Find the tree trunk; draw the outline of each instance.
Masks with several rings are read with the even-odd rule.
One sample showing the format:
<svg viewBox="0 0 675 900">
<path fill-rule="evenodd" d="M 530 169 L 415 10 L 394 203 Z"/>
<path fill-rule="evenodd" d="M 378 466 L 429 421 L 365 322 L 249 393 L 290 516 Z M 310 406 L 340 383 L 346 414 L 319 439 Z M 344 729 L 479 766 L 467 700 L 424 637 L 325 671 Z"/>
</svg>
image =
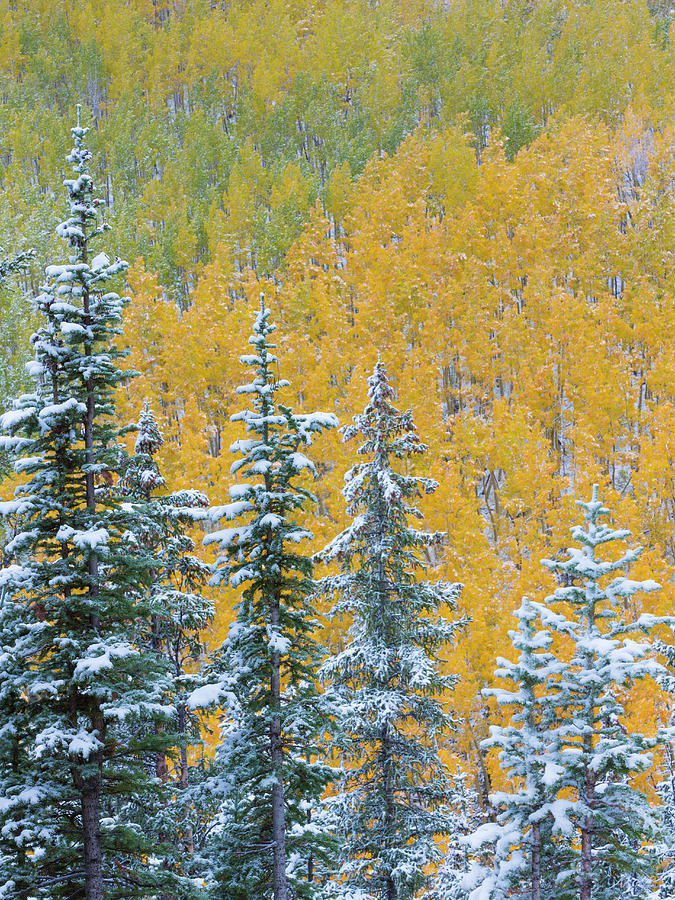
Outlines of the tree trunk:
<svg viewBox="0 0 675 900">
<path fill-rule="evenodd" d="M 186 743 L 183 741 L 181 745 L 180 754 L 180 769 L 179 786 L 181 791 L 185 791 L 188 787 L 189 777 L 188 756 Z M 188 824 L 185 829 L 183 840 L 183 846 L 186 853 L 191 856 L 194 854 L 194 836 L 192 827 Z M 185 703 L 178 704 L 178 731 L 183 736 L 187 731 L 187 717 Z"/>
<path fill-rule="evenodd" d="M 394 787 L 391 769 L 392 765 L 391 740 L 386 722 L 382 729 L 382 768 L 383 790 L 385 802 L 384 837 L 386 849 L 391 848 L 395 837 L 395 808 Z M 386 875 L 386 900 L 398 900 L 398 892 L 390 871 Z"/>
<path fill-rule="evenodd" d="M 586 817 L 582 822 L 581 837 L 581 865 L 582 869 L 580 885 L 580 900 L 591 900 L 592 886 L 592 867 L 591 863 L 592 847 L 590 825 L 589 821 Z"/>
<path fill-rule="evenodd" d="M 539 822 L 533 824 L 532 829 L 531 853 L 532 857 L 532 900 L 541 900 L 541 835 Z"/>
<path fill-rule="evenodd" d="M 581 835 L 581 867 L 580 890 L 580 900 L 591 900 L 593 883 L 592 864 L 592 836 L 594 820 L 591 811 L 595 797 L 595 774 L 590 770 L 588 762 L 592 753 L 592 735 L 586 734 L 583 738 L 583 748 L 586 761 L 583 788 L 583 799 L 589 810 L 588 814 L 584 816 L 580 823 Z M 595 702 L 591 708 L 595 710 Z M 590 663 L 586 664 L 590 669 Z"/>
<path fill-rule="evenodd" d="M 83 843 L 85 870 L 85 900 L 103 900 L 102 856 L 100 823 L 102 779 L 100 772 L 92 778 L 82 779 L 76 777 L 75 782 L 81 796 Z M 94 423 L 96 410 L 93 380 L 89 377 L 85 383 L 87 395 L 86 412 L 84 427 L 85 456 L 88 467 L 85 477 L 86 502 L 89 513 L 95 513 L 96 503 L 94 475 L 90 468 L 94 461 Z M 89 591 L 92 597 L 99 593 L 98 585 L 99 571 L 98 556 L 95 551 L 89 551 L 88 569 L 91 580 Z M 104 724 L 98 703 L 96 703 L 91 719 L 93 728 L 98 731 L 99 741 L 104 741 Z M 88 289 L 84 291 L 83 300 L 84 322 L 91 325 Z M 100 618 L 93 613 L 90 617 L 91 628 L 95 630 L 100 627 Z M 82 261 L 87 262 L 87 253 L 85 245 L 80 254 Z M 91 348 L 88 343 L 85 347 L 85 356 L 91 356 Z"/>
<path fill-rule="evenodd" d="M 270 727 L 271 760 L 275 781 L 272 791 L 272 834 L 274 846 L 273 869 L 273 892 L 274 900 L 287 900 L 286 859 L 286 833 L 283 776 L 283 754 L 280 711 L 281 705 L 280 653 L 273 652 L 271 662 L 271 699 L 274 712 Z M 278 628 L 280 620 L 279 598 L 274 596 L 271 606 L 271 624 L 274 630 Z"/>
<path fill-rule="evenodd" d="M 83 828 L 83 837 L 85 880 L 85 894 L 86 900 L 103 900 L 104 896 L 102 868 L 101 838 L 100 829 L 100 801 L 101 785 L 100 776 L 89 780 L 83 785 L 81 793 L 81 804 Z"/>
</svg>

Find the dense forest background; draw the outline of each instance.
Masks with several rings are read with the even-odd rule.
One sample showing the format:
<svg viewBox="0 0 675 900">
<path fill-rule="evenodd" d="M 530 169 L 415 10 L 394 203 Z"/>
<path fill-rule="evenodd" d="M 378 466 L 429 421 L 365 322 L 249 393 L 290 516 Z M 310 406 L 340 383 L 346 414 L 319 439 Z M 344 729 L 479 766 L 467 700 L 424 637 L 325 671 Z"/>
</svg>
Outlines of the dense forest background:
<svg viewBox="0 0 675 900">
<path fill-rule="evenodd" d="M 21 390 L 33 323 L 25 296 L 38 292 L 44 266 L 55 253 L 70 132 L 79 103 L 90 132 L 95 182 L 103 187 L 112 249 L 130 262 L 124 340 L 140 377 L 119 396 L 123 418 L 135 422 L 147 398 L 165 436 L 160 462 L 170 489 L 203 489 L 214 504 L 227 494 L 240 362 L 261 290 L 278 324 L 279 356 L 295 390 L 294 405 L 335 412 L 344 425 L 364 404 L 366 379 L 379 355 L 386 364 L 401 408 L 411 407 L 430 452 L 420 465 L 441 487 L 424 505 L 426 527 L 448 532 L 430 560 L 440 576 L 465 584 L 458 606 L 472 621 L 448 655 L 447 669 L 462 675 L 453 696 L 462 731 L 455 751 L 486 792 L 494 765 L 480 749 L 493 702 L 479 692 L 493 681 L 494 664 L 523 593 L 540 598 L 554 583 L 539 564 L 568 545 L 575 499 L 589 496 L 594 481 L 618 517 L 646 547 L 633 577 L 655 578 L 666 588 L 646 601 L 657 614 L 672 610 L 675 557 L 675 348 L 675 204 L 675 63 L 672 4 L 639 0 L 389 0 L 274 0 L 254 2 L 0 0 L 0 245 L 9 253 L 35 248 L 28 271 L 1 288 L 1 405 Z M 351 460 L 337 433 L 321 441 L 313 526 L 318 550 L 345 522 L 339 490 Z M 653 729 L 671 714 L 664 697 L 653 683 L 632 697 L 631 714 Z M 234 594 L 222 589 L 211 644 L 223 637 Z"/>
</svg>

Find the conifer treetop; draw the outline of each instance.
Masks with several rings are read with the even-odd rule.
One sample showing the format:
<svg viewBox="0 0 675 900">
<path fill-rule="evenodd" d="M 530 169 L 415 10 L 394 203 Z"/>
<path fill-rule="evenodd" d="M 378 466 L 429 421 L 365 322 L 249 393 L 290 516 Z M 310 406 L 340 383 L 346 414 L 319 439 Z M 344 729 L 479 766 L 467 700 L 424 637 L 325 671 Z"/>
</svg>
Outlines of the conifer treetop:
<svg viewBox="0 0 675 900">
<path fill-rule="evenodd" d="M 231 503 L 213 508 L 205 515 L 213 521 L 232 520 L 246 513 L 258 512 L 254 522 L 213 532 L 204 539 L 205 544 L 217 543 L 224 549 L 254 538 L 261 527 L 282 540 L 297 543 L 312 537 L 311 532 L 286 518 L 287 514 L 300 510 L 305 501 L 312 498 L 311 493 L 300 485 L 290 483 L 294 478 L 304 472 L 316 475 L 314 462 L 299 448 L 311 445 L 315 435 L 338 424 L 335 414 L 325 412 L 297 413 L 290 407 L 277 401 L 276 394 L 289 385 L 288 381 L 276 377 L 274 367 L 278 360 L 273 352 L 275 345 L 268 340 L 276 327 L 270 320 L 271 314 L 262 295 L 249 342 L 256 352 L 241 356 L 241 363 L 253 369 L 254 375 L 251 381 L 239 387 L 238 393 L 251 396 L 251 406 L 231 416 L 231 420 L 243 422 L 249 436 L 236 440 L 230 447 L 231 452 L 240 456 L 231 466 L 231 474 L 238 474 L 249 480 L 230 487 Z M 228 569 L 217 565 L 215 579 L 220 579 Z M 244 578 L 246 570 L 238 578 Z"/>
<path fill-rule="evenodd" d="M 343 429 L 344 440 L 348 441 L 360 435 L 366 439 L 357 450 L 358 454 L 373 457 L 369 462 L 355 466 L 345 476 L 346 483 L 345 498 L 348 503 L 352 502 L 359 483 L 358 474 L 390 469 L 389 458 L 402 459 L 415 454 L 423 454 L 429 449 L 420 439 L 414 423 L 411 410 L 400 412 L 394 405 L 395 392 L 382 361 L 378 360 L 372 374 L 368 379 L 368 397 L 370 401 L 362 414 L 356 414 L 352 423 Z M 421 491 L 431 494 L 439 485 L 434 479 L 397 475 L 396 481 L 385 480 L 382 485 L 385 499 L 391 501 L 417 495 Z"/>
<path fill-rule="evenodd" d="M 159 450 L 164 443 L 162 434 L 148 401 L 146 401 L 142 412 L 139 418 L 137 435 L 134 446 L 135 452 L 141 454 L 149 456 L 154 456 Z"/>
<path fill-rule="evenodd" d="M 444 703 L 444 693 L 456 683 L 456 676 L 442 673 L 439 657 L 467 620 L 447 618 L 447 610 L 454 611 L 461 585 L 417 577 L 426 566 L 421 552 L 443 536 L 414 529 L 408 520 L 422 518 L 414 499 L 437 488 L 436 481 L 397 471 L 426 449 L 417 434 L 410 410 L 401 413 L 393 404 L 394 392 L 383 365 L 379 362 L 369 380 L 367 408 L 343 431 L 345 439 L 362 438 L 358 453 L 368 458 L 347 471 L 343 492 L 352 521 L 319 556 L 324 560 L 340 560 L 340 573 L 321 580 L 321 591 L 335 596 L 334 615 L 347 615 L 351 620 L 344 647 L 324 662 L 320 674 L 329 685 L 339 723 L 334 748 L 344 768 L 331 803 L 342 841 L 342 859 L 335 894 L 348 898 L 412 900 L 427 883 L 426 869 L 438 858 L 439 836 L 446 834 L 450 821 L 446 804 L 449 794 L 449 775 L 439 753 L 439 741 L 455 727 Z"/>
<path fill-rule="evenodd" d="M 66 241 L 74 253 L 69 262 L 77 267 L 78 272 L 88 275 L 92 283 L 102 282 L 123 271 L 128 267 L 128 263 L 119 259 L 111 263 L 106 253 L 100 253 L 88 263 L 87 259 L 89 244 L 109 228 L 108 224 L 100 219 L 99 209 L 104 205 L 104 201 L 94 196 L 94 183 L 89 173 L 90 151 L 86 146 L 85 139 L 89 129 L 80 125 L 80 112 L 78 106 L 78 124 L 71 128 L 73 139 L 73 146 L 66 159 L 72 166 L 74 178 L 65 178 L 63 184 L 67 191 L 70 215 L 56 227 L 56 233 Z M 57 277 L 71 267 L 55 265 L 47 267 L 47 274 Z"/>
<path fill-rule="evenodd" d="M 614 529 L 608 523 L 599 523 L 599 517 L 610 516 L 610 510 L 599 500 L 597 483 L 593 488 L 591 501 L 577 501 L 577 505 L 584 511 L 585 525 L 574 525 L 571 529 L 572 536 L 582 547 L 567 547 L 568 558 L 564 560 L 541 559 L 542 565 L 551 570 L 572 577 L 595 581 L 618 570 L 625 569 L 638 559 L 643 551 L 642 547 L 628 548 L 615 560 L 604 561 L 596 558 L 596 548 L 612 542 L 626 540 L 632 533 L 626 529 Z M 604 588 L 604 592 L 608 598 L 631 596 L 640 591 L 653 592 L 661 589 L 661 585 L 651 579 L 636 581 L 620 575 Z M 554 595 L 555 599 L 570 602 L 586 602 L 586 595 L 578 585 L 558 587 Z M 598 593 L 597 600 L 602 598 Z"/>
<path fill-rule="evenodd" d="M 395 393 L 384 366 L 379 360 L 368 380 L 368 402 L 363 413 L 354 416 L 353 422 L 342 430 L 344 440 L 364 439 L 356 453 L 369 458 L 346 471 L 343 491 L 348 513 L 355 518 L 316 557 L 325 562 L 348 559 L 353 552 L 387 560 L 387 568 L 400 568 L 398 577 L 412 578 L 412 570 L 426 568 L 419 552 L 422 548 L 442 544 L 446 533 L 417 530 L 409 524 L 409 519 L 418 520 L 424 517 L 414 502 L 421 496 L 432 493 L 438 488 L 438 482 L 433 479 L 396 470 L 392 463 L 424 454 L 428 449 L 418 436 L 411 410 L 399 411 L 393 404 Z M 440 581 L 433 584 L 432 594 L 444 593 L 444 601 L 452 607 L 463 586 Z M 344 575 L 325 579 L 324 583 L 329 590 L 339 589 Z M 418 586 L 424 592 L 425 581 Z M 403 569 L 410 569 L 404 577 Z"/>
</svg>

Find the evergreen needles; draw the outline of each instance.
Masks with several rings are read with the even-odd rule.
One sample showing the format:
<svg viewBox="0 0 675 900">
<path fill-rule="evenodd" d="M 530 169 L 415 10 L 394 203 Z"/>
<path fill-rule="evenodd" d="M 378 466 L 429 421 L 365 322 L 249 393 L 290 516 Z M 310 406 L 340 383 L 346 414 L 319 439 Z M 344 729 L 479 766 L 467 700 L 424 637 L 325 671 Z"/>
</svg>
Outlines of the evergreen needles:
<svg viewBox="0 0 675 900">
<path fill-rule="evenodd" d="M 438 858 L 438 838 L 447 832 L 449 777 L 438 750 L 454 727 L 444 705 L 445 695 L 456 679 L 441 672 L 438 655 L 465 622 L 447 619 L 462 585 L 423 580 L 423 550 L 439 544 L 444 536 L 416 530 L 408 520 L 421 518 L 415 500 L 438 487 L 432 480 L 406 473 L 415 457 L 427 450 L 417 435 L 410 411 L 401 413 L 393 405 L 393 391 L 383 366 L 379 362 L 369 380 L 368 406 L 344 432 L 345 440 L 360 438 L 359 454 L 367 458 L 347 472 L 344 494 L 352 522 L 322 553 L 324 561 L 338 560 L 341 574 L 324 579 L 322 589 L 335 597 L 334 614 L 352 619 L 344 648 L 325 662 L 321 673 L 330 686 L 337 713 L 335 749 L 343 768 L 336 795 L 331 801 L 343 855 L 336 891 L 346 897 L 380 900 L 409 900 L 425 885 L 427 866 Z"/>
<path fill-rule="evenodd" d="M 211 511 L 212 521 L 237 520 L 242 523 L 210 533 L 204 543 L 215 543 L 221 550 L 213 580 L 243 589 L 229 637 L 211 661 L 211 699 L 228 698 L 228 714 L 224 717 L 213 790 L 223 799 L 213 846 L 214 896 L 258 900 L 315 896 L 315 870 L 328 840 L 313 817 L 332 770 L 316 757 L 329 721 L 317 681 L 320 653 L 315 634 L 317 626 L 312 599 L 315 590 L 312 559 L 299 548 L 312 535 L 302 523 L 302 515 L 312 496 L 300 479 L 305 473 L 314 474 L 314 465 L 303 451 L 320 432 L 337 424 L 332 413 L 298 414 L 277 400 L 277 395 L 288 383 L 275 377 L 276 362 L 269 311 L 262 300 L 250 341 L 254 351 L 241 359 L 253 372 L 252 380 L 238 389 L 252 403 L 232 418 L 243 423 L 246 434 L 230 448 L 241 457 L 232 466 L 232 471 L 246 480 L 230 488 L 232 503 Z M 203 687 L 192 702 L 210 698 Z"/>
<path fill-rule="evenodd" d="M 151 582 L 154 561 L 150 550 L 133 539 L 139 511 L 135 502 L 123 503 L 109 488 L 119 472 L 121 449 L 114 420 L 116 388 L 128 377 L 117 367 L 121 354 L 115 346 L 125 300 L 110 289 L 109 281 L 124 271 L 126 264 L 92 248 L 103 232 L 88 166 L 90 155 L 85 145 L 86 128 L 73 127 L 74 146 L 69 156 L 74 176 L 66 180 L 70 215 L 56 229 L 68 246 L 67 261 L 47 266 L 45 287 L 34 303 L 42 323 L 32 339 L 34 358 L 29 367 L 35 392 L 20 397 L 2 419 L 3 447 L 15 455 L 16 498 L 1 506 L 14 532 L 5 550 L 14 562 L 2 571 L 3 603 L 0 617 L 2 750 L 0 757 L 0 873 L 0 894 L 8 897 L 101 899 L 144 897 L 176 887 L 176 879 L 161 865 L 168 846 L 149 838 L 125 813 L 132 799 L 143 795 L 147 807 L 160 802 L 160 787 L 146 758 L 169 752 L 177 741 L 168 666 L 161 653 L 144 651 L 137 638 L 153 612 L 145 589 Z"/>
</svg>

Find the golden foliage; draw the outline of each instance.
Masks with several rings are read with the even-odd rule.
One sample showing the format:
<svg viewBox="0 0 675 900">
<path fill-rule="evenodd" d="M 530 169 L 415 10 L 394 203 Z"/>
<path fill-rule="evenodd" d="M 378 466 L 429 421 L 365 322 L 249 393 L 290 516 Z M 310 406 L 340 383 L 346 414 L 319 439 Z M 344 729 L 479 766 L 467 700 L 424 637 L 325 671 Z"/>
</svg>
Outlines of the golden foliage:
<svg viewBox="0 0 675 900">
<path fill-rule="evenodd" d="M 364 406 L 365 378 L 379 356 L 387 363 L 403 407 L 410 406 L 430 452 L 421 464 L 442 486 L 425 504 L 426 526 L 449 533 L 442 556 L 428 561 L 442 573 L 466 584 L 461 603 L 473 621 L 446 664 L 464 676 L 453 698 L 467 726 L 463 750 L 473 755 L 486 723 L 480 689 L 491 682 L 495 655 L 503 651 L 512 611 L 524 593 L 541 598 L 553 587 L 539 560 L 566 547 L 570 525 L 578 519 L 573 498 L 586 495 L 595 480 L 619 518 L 648 547 L 634 574 L 664 582 L 656 612 L 669 612 L 673 601 L 675 486 L 672 474 L 674 407 L 672 346 L 662 338 L 673 330 L 675 310 L 673 279 L 672 130 L 660 130 L 632 112 L 615 132 L 581 117 L 551 128 L 510 163 L 498 139 L 485 148 L 480 166 L 462 130 L 416 130 L 393 155 L 372 160 L 356 182 L 344 171 L 333 177 L 324 207 L 319 204 L 273 280 L 238 270 L 223 243 L 197 283 L 191 307 L 181 315 L 158 296 L 157 284 L 139 264 L 130 273 L 135 302 L 126 326 L 134 365 L 143 371 L 143 390 L 159 401 L 173 445 L 167 469 L 175 483 L 204 487 L 216 503 L 225 496 L 230 477 L 227 449 L 234 433 L 227 417 L 238 408 L 239 353 L 245 349 L 251 313 L 261 289 L 271 298 L 283 374 L 291 380 L 293 404 L 335 411 L 344 424 Z M 318 547 L 343 524 L 345 515 L 339 491 L 352 451 L 335 436 L 320 443 L 317 519 L 312 522 Z M 646 721 L 658 714 L 654 691 L 636 698 L 634 713 Z"/>
</svg>

